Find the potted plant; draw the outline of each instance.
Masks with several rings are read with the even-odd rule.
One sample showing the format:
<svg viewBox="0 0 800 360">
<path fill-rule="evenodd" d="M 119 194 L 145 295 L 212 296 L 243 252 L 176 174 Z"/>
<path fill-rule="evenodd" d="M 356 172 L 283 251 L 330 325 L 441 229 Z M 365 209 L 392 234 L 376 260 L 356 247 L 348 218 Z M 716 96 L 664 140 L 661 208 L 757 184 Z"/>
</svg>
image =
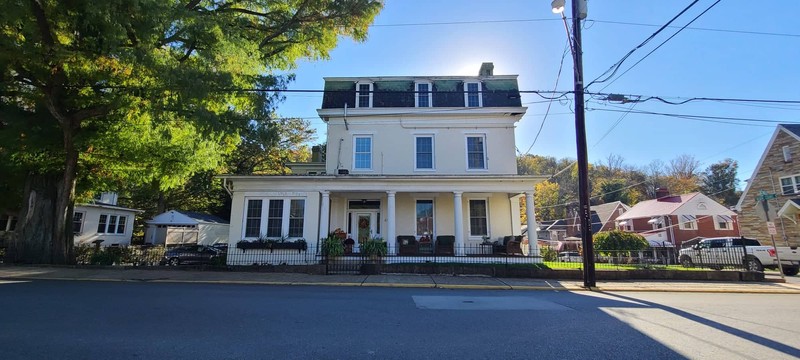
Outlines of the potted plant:
<svg viewBox="0 0 800 360">
<path fill-rule="evenodd" d="M 369 261 L 363 264 L 361 270 L 362 274 L 370 275 L 380 273 L 379 268 L 380 258 L 387 255 L 387 244 L 381 237 L 375 236 L 370 239 L 365 241 L 364 241 L 361 247 L 361 253 L 369 257 Z"/>
<path fill-rule="evenodd" d="M 322 254 L 328 257 L 333 258 L 341 256 L 344 254 L 344 246 L 340 238 L 332 233 L 327 237 L 322 239 Z"/>
</svg>

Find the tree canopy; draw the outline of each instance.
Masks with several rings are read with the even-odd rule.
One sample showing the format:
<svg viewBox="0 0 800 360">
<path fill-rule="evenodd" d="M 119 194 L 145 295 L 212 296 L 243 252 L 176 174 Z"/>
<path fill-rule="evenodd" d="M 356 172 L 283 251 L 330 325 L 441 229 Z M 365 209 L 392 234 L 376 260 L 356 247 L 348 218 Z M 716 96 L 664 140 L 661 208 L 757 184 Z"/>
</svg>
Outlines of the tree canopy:
<svg viewBox="0 0 800 360">
<path fill-rule="evenodd" d="M 16 253 L 17 260 L 39 262 L 69 262 L 73 236 L 69 225 L 77 186 L 94 188 L 124 183 L 155 184 L 161 191 L 181 187 L 192 175 L 220 167 L 226 154 L 234 150 L 252 120 L 270 120 L 271 110 L 280 97 L 275 91 L 284 88 L 291 77 L 279 73 L 293 69 L 298 59 L 325 59 L 342 35 L 361 41 L 382 5 L 380 0 L 105 0 L 33 0 L 6 3 L 0 15 L 0 110 L 5 115 L 0 123 L 0 156 L 14 174 L 24 174 L 26 192 L 22 204 Z"/>
</svg>

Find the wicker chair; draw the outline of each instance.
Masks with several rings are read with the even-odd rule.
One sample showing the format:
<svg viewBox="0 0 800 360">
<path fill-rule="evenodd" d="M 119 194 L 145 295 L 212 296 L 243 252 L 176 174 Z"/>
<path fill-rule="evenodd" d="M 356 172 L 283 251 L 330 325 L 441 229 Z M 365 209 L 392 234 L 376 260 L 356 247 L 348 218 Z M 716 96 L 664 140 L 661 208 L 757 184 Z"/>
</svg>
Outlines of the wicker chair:
<svg viewBox="0 0 800 360">
<path fill-rule="evenodd" d="M 496 243 L 493 247 L 493 254 L 505 254 L 507 255 L 522 254 L 521 245 L 522 240 L 524 236 L 504 236 L 502 243 Z"/>
<path fill-rule="evenodd" d="M 398 237 L 397 235 L 398 253 L 400 255 L 417 255 L 419 248 L 419 244 L 414 235 L 399 235 Z"/>
<path fill-rule="evenodd" d="M 454 250 L 455 236 L 451 235 L 440 235 L 436 237 L 435 248 L 435 253 L 438 255 L 454 255 Z"/>
</svg>

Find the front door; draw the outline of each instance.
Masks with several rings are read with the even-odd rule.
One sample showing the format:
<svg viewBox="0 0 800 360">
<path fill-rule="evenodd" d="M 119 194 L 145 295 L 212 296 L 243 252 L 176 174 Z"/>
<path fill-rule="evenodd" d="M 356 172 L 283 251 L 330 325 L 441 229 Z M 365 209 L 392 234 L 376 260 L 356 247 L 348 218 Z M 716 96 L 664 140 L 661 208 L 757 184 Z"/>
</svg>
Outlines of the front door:
<svg viewBox="0 0 800 360">
<path fill-rule="evenodd" d="M 377 223 L 377 212 L 368 211 L 370 212 L 359 211 L 359 212 L 351 212 L 352 219 L 352 223 L 355 227 L 354 231 L 355 239 L 360 244 L 378 234 Z"/>
</svg>

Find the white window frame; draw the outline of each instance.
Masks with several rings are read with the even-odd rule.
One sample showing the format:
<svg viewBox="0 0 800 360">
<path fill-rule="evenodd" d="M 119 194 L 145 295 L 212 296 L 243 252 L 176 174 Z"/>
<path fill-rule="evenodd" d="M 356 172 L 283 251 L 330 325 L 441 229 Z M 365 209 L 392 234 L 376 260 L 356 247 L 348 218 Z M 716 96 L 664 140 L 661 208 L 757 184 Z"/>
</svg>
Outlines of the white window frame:
<svg viewBox="0 0 800 360">
<path fill-rule="evenodd" d="M 465 135 L 465 157 L 466 163 L 465 163 L 467 171 L 487 171 L 489 167 L 488 166 L 488 154 L 487 135 L 484 133 L 469 133 Z M 475 137 L 479 137 L 483 138 L 483 168 L 471 168 L 469 161 L 469 138 L 473 138 Z"/>
<path fill-rule="evenodd" d="M 470 238 L 481 238 L 484 236 L 490 236 L 491 231 L 490 216 L 490 203 L 488 198 L 467 198 L 467 212 L 468 232 Z M 486 212 L 485 212 L 484 216 L 486 220 L 486 234 L 474 234 L 473 232 L 471 220 L 471 201 L 483 201 L 484 203 Z"/>
<path fill-rule="evenodd" d="M 781 194 L 784 195 L 792 195 L 797 193 L 800 192 L 800 174 L 793 174 L 793 175 L 781 177 L 779 179 L 779 184 L 781 187 Z M 792 186 L 794 190 L 794 192 L 787 192 L 785 191 L 783 181 L 784 179 L 788 179 L 792 182 Z"/>
<path fill-rule="evenodd" d="M 73 230 L 73 234 L 82 234 L 84 229 L 85 222 L 86 216 L 86 212 L 82 211 L 74 211 L 73 214 L 73 219 L 72 224 Z M 74 228 L 75 224 L 75 220 L 74 217 L 78 214 L 82 215 L 81 216 L 79 229 L 76 232 Z"/>
<path fill-rule="evenodd" d="M 352 169 L 355 171 L 373 171 L 374 155 L 374 140 L 372 134 L 353 134 L 353 144 Z M 368 138 L 370 142 L 369 157 L 369 167 L 363 168 L 357 167 L 356 157 L 357 153 L 357 138 Z"/>
<path fill-rule="evenodd" d="M 436 167 L 435 157 L 435 138 L 434 134 L 415 134 L 414 137 L 414 161 L 415 171 L 435 171 Z M 418 162 L 417 163 L 419 151 L 417 147 L 418 145 L 417 138 L 431 138 L 431 168 L 420 168 Z"/>
<path fill-rule="evenodd" d="M 356 93 L 355 108 L 365 108 L 360 106 L 361 92 L 361 85 L 369 85 L 368 102 L 368 108 L 372 108 L 373 106 L 374 83 L 370 82 L 362 81 L 356 82 Z"/>
<path fill-rule="evenodd" d="M 682 230 L 698 230 L 698 225 L 696 216 L 693 221 L 683 221 L 679 214 L 678 218 L 679 222 L 679 229 Z"/>
<path fill-rule="evenodd" d="M 434 198 L 415 198 L 414 201 L 414 222 L 413 227 L 416 234 L 416 236 L 422 236 L 426 234 L 417 233 L 417 222 L 419 219 L 417 216 L 417 206 L 420 201 L 430 201 L 432 206 L 432 228 L 427 235 L 432 238 L 435 233 L 436 225 L 436 203 Z"/>
<path fill-rule="evenodd" d="M 420 107 L 419 100 L 423 95 L 419 89 L 419 85 L 428 85 L 428 90 L 425 96 L 428 100 L 428 107 L 433 107 L 432 100 L 432 87 L 433 85 L 431 81 L 416 81 L 414 84 L 414 91 L 415 107 Z"/>
<path fill-rule="evenodd" d="M 721 219 L 720 217 L 715 215 L 714 217 L 713 215 L 714 226 L 715 230 L 732 230 L 733 226 L 732 221 L 722 221 L 722 217 Z M 720 225 L 722 224 L 726 224 L 724 228 Z"/>
<path fill-rule="evenodd" d="M 479 81 L 465 81 L 463 85 L 464 95 L 464 103 L 465 107 L 483 107 L 482 98 L 482 83 Z M 478 106 L 469 106 L 469 92 L 468 88 L 469 84 L 477 84 L 478 88 Z"/>
<path fill-rule="evenodd" d="M 242 219 L 241 236 L 241 240 L 256 240 L 266 235 L 268 220 L 268 214 L 270 203 L 276 200 L 283 200 L 283 205 L 281 212 L 281 238 L 285 237 L 291 241 L 299 239 L 305 239 L 305 220 L 308 219 L 308 202 L 306 197 L 301 197 L 294 196 L 290 197 L 245 197 L 243 208 L 244 210 Z M 248 207 L 251 200 L 261 200 L 261 206 L 259 233 L 258 237 L 250 236 L 246 236 L 246 231 Z M 302 220 L 303 220 L 303 232 L 302 236 L 295 236 L 289 237 L 289 228 L 291 211 L 291 203 L 298 200 L 304 201 Z"/>
<path fill-rule="evenodd" d="M 98 234 L 115 235 L 122 235 L 126 233 L 130 225 L 128 221 L 128 216 L 124 215 L 108 213 L 103 213 L 99 216 L 106 216 L 106 222 L 104 227 L 104 231 L 99 231 Z M 118 232 L 118 230 L 120 223 L 123 218 L 125 219 L 123 232 Z M 116 217 L 113 223 L 111 221 L 112 216 Z M 98 229 L 99 230 L 100 221 L 99 220 L 100 217 L 98 217 Z M 108 231 L 111 227 L 113 231 Z"/>
</svg>

